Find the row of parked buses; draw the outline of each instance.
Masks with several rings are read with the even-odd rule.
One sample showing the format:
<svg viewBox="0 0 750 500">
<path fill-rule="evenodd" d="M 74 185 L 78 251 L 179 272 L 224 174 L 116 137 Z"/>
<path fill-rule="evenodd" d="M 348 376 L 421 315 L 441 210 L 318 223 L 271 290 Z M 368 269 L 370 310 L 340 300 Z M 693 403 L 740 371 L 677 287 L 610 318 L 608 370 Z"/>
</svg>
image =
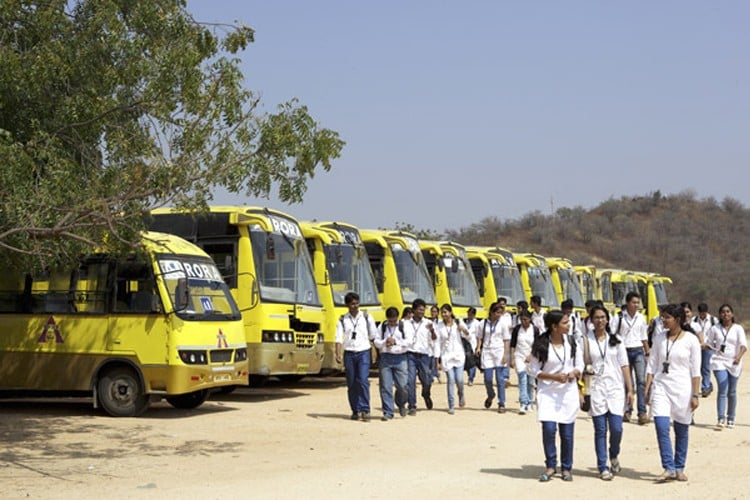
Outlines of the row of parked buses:
<svg viewBox="0 0 750 500">
<path fill-rule="evenodd" d="M 570 298 L 581 312 L 587 299 L 601 299 L 613 310 L 623 303 L 628 290 L 640 291 L 648 319 L 657 314 L 657 305 L 666 303 L 665 284 L 671 281 L 659 275 L 572 265 L 571 261 L 493 247 L 464 246 L 454 242 L 420 240 L 405 231 L 363 230 L 342 222 L 300 222 L 287 214 L 267 208 L 240 206 L 215 206 L 200 214 L 161 209 L 152 211 L 142 253 L 120 262 L 96 254 L 83 260 L 78 269 L 33 276 L 22 273 L 3 273 L 0 277 L 0 319 L 5 333 L 0 350 L 0 389 L 4 391 L 72 392 L 93 394 L 95 403 L 113 415 L 139 415 L 151 401 L 163 397 L 174 406 L 188 408 L 200 405 L 211 390 L 231 391 L 236 385 L 260 385 L 271 376 L 289 379 L 341 371 L 333 353 L 336 323 L 347 310 L 343 299 L 348 292 L 357 292 L 362 309 L 378 323 L 385 320 L 385 309 L 392 306 L 401 310 L 420 297 L 429 304 L 450 303 L 458 316 L 465 317 L 472 306 L 480 319 L 498 297 L 505 297 L 513 313 L 517 302 L 538 294 L 545 308 L 558 308 L 562 300 Z"/>
</svg>

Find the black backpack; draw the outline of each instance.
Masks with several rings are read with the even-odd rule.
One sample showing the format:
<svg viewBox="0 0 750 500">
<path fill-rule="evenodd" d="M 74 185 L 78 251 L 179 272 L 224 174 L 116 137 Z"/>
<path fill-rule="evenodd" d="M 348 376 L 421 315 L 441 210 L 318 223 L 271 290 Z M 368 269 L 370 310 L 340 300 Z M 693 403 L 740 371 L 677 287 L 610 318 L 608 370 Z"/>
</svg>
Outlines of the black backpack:
<svg viewBox="0 0 750 500">
<path fill-rule="evenodd" d="M 387 325 L 387 321 L 383 321 L 380 326 L 381 332 L 381 340 L 385 339 L 385 334 Z M 399 320 L 398 324 L 398 328 L 402 336 L 402 339 L 405 339 L 405 335 L 404 331 L 403 322 L 402 320 Z"/>
<path fill-rule="evenodd" d="M 465 356 L 465 361 L 464 370 L 468 371 L 472 368 L 479 367 L 481 363 L 479 357 L 475 353 L 471 346 L 471 344 L 468 339 L 461 337 L 462 345 L 464 350 Z"/>
</svg>

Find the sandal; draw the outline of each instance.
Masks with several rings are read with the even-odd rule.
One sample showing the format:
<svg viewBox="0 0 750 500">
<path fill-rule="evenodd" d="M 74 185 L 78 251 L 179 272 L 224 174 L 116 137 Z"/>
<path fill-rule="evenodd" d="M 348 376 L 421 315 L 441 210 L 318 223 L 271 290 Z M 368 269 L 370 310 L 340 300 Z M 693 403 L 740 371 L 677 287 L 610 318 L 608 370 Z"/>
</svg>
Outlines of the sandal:
<svg viewBox="0 0 750 500">
<path fill-rule="evenodd" d="M 563 481 L 572 481 L 573 479 L 573 477 L 571 471 L 563 471 L 561 475 Z"/>
<path fill-rule="evenodd" d="M 556 470 L 552 469 L 547 469 L 546 471 L 539 476 L 539 481 L 542 482 L 548 482 L 553 476 Z"/>
<path fill-rule="evenodd" d="M 683 482 L 688 481 L 688 478 L 684 472 L 680 471 L 676 473 L 675 478 L 678 481 Z"/>
<path fill-rule="evenodd" d="M 670 472 L 666 470 L 663 473 L 656 478 L 656 482 L 659 483 L 664 483 L 668 481 L 674 480 L 676 479 L 676 475 L 674 472 Z"/>
</svg>

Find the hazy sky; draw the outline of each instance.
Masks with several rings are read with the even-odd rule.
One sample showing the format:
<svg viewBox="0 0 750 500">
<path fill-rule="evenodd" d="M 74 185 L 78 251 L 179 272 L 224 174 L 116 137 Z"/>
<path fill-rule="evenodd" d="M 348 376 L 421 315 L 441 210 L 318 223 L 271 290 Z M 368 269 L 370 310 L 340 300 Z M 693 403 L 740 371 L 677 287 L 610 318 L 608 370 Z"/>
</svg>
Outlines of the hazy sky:
<svg viewBox="0 0 750 500">
<path fill-rule="evenodd" d="M 397 222 L 408 222 L 420 229 L 458 229 L 490 216 L 513 219 L 536 209 L 544 212 L 579 205 L 589 208 L 613 196 L 641 195 L 658 190 L 668 195 L 692 188 L 699 198 L 731 196 L 750 206 L 750 2 L 743 1 L 407 1 L 275 1 L 265 0 L 219 1 L 189 0 L 188 7 L 197 20 L 209 22 L 240 20 L 256 29 L 256 41 L 241 56 L 248 87 L 261 93 L 265 109 L 271 112 L 277 104 L 297 96 L 323 126 L 337 130 L 348 144 L 328 174 L 321 170 L 309 184 L 304 204 L 288 206 L 275 199 L 253 199 L 217 193 L 216 202 L 262 205 L 280 209 L 302 219 L 347 221 L 364 228 L 391 227 Z"/>
</svg>

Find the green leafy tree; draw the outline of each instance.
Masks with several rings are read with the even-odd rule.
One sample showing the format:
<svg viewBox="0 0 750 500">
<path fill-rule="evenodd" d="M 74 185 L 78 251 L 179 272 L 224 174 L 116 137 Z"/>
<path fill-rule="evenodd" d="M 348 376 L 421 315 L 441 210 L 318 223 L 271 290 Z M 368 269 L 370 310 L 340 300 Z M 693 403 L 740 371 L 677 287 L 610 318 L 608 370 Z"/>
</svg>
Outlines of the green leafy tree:
<svg viewBox="0 0 750 500">
<path fill-rule="evenodd" d="M 295 100 L 279 105 L 275 112 L 261 113 L 258 96 L 245 87 L 237 54 L 253 42 L 254 30 L 246 25 L 204 24 L 191 17 L 184 0 L 5 0 L 0 3 L 0 157 L 4 162 L 0 174 L 0 257 L 13 265 L 38 268 L 71 261 L 104 241 L 113 252 L 132 247 L 149 208 L 171 204 L 184 208 L 205 208 L 215 187 L 250 196 L 267 196 L 275 189 L 282 201 L 299 203 L 318 166 L 327 172 L 345 144 L 336 132 L 320 127 L 305 107 Z"/>
</svg>

